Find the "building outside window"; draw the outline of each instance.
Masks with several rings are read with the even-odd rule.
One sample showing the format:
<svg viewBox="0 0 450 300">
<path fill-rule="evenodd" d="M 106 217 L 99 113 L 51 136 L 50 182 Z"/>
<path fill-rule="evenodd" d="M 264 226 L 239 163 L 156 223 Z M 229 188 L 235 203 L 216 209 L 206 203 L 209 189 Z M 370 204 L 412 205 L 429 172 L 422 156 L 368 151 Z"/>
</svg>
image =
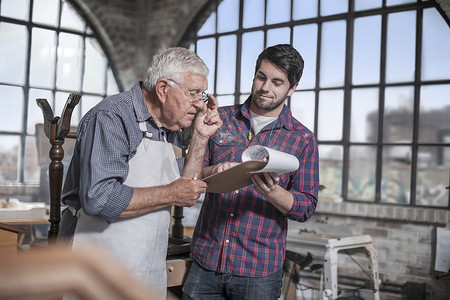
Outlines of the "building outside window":
<svg viewBox="0 0 450 300">
<path fill-rule="evenodd" d="M 434 1 L 416 0 L 233 0 L 216 0 L 203 10 L 185 36 L 181 44 L 195 50 L 211 69 L 208 89 L 216 95 L 221 106 L 244 102 L 249 95 L 257 56 L 265 47 L 280 43 L 289 43 L 299 50 L 305 61 L 304 73 L 297 90 L 287 102 L 295 117 L 315 133 L 319 144 L 320 162 L 320 184 L 325 187 L 319 196 L 324 199 L 444 208 L 449 208 L 450 150 L 450 21 Z"/>
</svg>

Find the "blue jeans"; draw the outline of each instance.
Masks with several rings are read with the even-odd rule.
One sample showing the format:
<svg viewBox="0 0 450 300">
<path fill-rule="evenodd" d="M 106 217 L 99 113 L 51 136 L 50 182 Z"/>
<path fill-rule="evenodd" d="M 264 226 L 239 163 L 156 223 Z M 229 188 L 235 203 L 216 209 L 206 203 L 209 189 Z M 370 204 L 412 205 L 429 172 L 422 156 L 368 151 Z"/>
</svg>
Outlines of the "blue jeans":
<svg viewBox="0 0 450 300">
<path fill-rule="evenodd" d="M 244 277 L 219 273 L 205 269 L 199 265 L 195 260 L 192 264 L 189 272 L 183 287 L 183 300 L 193 299 L 197 300 L 208 299 L 214 299 L 253 300 L 274 300 L 279 298 L 281 294 L 282 280 L 283 275 L 282 268 L 274 273 L 264 277 Z"/>
</svg>

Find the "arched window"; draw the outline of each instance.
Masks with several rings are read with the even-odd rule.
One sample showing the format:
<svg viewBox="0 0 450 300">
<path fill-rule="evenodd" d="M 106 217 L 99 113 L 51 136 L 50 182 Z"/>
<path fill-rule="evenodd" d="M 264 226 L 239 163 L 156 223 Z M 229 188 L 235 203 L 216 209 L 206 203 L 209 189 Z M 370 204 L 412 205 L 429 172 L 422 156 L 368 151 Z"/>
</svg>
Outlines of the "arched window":
<svg viewBox="0 0 450 300">
<path fill-rule="evenodd" d="M 40 170 L 37 160 L 35 130 L 35 125 L 43 122 L 43 115 L 36 103 L 36 98 L 46 98 L 52 107 L 54 114 L 60 116 L 69 94 L 74 92 L 82 94 L 82 99 L 75 109 L 72 118 L 72 124 L 76 125 L 84 113 L 107 95 L 117 93 L 119 89 L 109 61 L 95 34 L 86 22 L 68 2 L 63 0 L 2 0 L 0 8 L 0 171 L 0 181 L 33 183 L 39 181 Z"/>
<path fill-rule="evenodd" d="M 196 51 L 210 67 L 209 90 L 217 96 L 220 105 L 242 103 L 249 95 L 257 56 L 265 47 L 280 43 L 289 43 L 298 49 L 305 61 L 304 74 L 296 91 L 287 102 L 295 117 L 313 131 L 318 139 L 320 158 L 320 182 L 325 188 L 320 194 L 320 199 L 354 201 L 449 208 L 450 197 L 448 192 L 450 164 L 450 39 L 449 20 L 434 1 L 412 0 L 225 0 L 210 2 L 197 17 L 198 22 L 187 33 L 182 42 Z"/>
</svg>

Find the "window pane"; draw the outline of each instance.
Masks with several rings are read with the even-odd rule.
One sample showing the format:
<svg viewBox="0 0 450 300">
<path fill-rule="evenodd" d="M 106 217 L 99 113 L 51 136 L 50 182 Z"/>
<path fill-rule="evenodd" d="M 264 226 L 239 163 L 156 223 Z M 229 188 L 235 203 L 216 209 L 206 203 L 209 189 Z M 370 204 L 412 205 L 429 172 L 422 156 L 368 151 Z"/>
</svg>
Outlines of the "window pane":
<svg viewBox="0 0 450 300">
<path fill-rule="evenodd" d="M 103 100 L 103 98 L 99 96 L 96 96 L 84 95 L 81 99 L 80 103 L 78 105 L 81 109 L 81 116 L 85 115 L 88 111 L 101 101 Z"/>
<path fill-rule="evenodd" d="M 59 5 L 60 1 L 58 0 L 41 0 L 33 2 L 33 16 L 32 18 L 33 22 L 50 25 L 57 26 L 58 24 Z"/>
<path fill-rule="evenodd" d="M 69 95 L 68 93 L 61 92 L 57 92 L 55 95 L 55 107 L 53 111 L 55 116 L 61 116 L 67 100 Z M 78 123 L 80 119 L 80 105 L 78 104 L 73 110 L 72 116 L 71 119 L 71 126 L 77 126 Z M 83 94 L 82 99 L 85 97 Z"/>
<path fill-rule="evenodd" d="M 378 88 L 367 88 L 363 89 L 355 89 L 352 91 L 350 136 L 351 142 L 376 142 L 378 139 L 378 109 L 379 97 Z"/>
<path fill-rule="evenodd" d="M 0 181 L 3 180 L 13 181 L 17 180 L 18 168 L 18 158 L 19 144 L 20 138 L 17 136 L 10 136 L 0 135 Z"/>
<path fill-rule="evenodd" d="M 58 50 L 57 81 L 57 87 L 61 89 L 67 89 L 76 91 L 80 89 L 81 65 L 82 38 L 80 36 L 72 34 L 61 33 L 60 36 Z"/>
<path fill-rule="evenodd" d="M 264 0 L 244 0 L 243 17 L 243 28 L 250 28 L 264 25 L 264 11 L 265 5 Z"/>
<path fill-rule="evenodd" d="M 393 13 L 388 15 L 387 42 L 386 73 L 386 82 L 412 81 L 414 79 L 415 63 L 415 40 L 416 34 L 415 27 L 416 11 L 406 11 L 408 12 Z M 408 27 L 408 31 L 404 29 Z"/>
<path fill-rule="evenodd" d="M 294 0 L 293 7 L 293 19 L 296 20 L 302 19 L 313 18 L 318 16 L 318 0 Z"/>
<path fill-rule="evenodd" d="M 40 178 L 40 167 L 38 161 L 38 155 L 37 151 L 36 138 L 33 136 L 27 136 L 25 142 L 24 170 L 24 181 L 31 183 L 38 183 Z"/>
<path fill-rule="evenodd" d="M 369 201 L 373 202 L 375 200 L 376 162 L 376 158 L 377 152 L 376 147 L 368 146 L 351 146 L 350 149 L 349 171 L 348 192 L 348 198 L 352 200 Z"/>
<path fill-rule="evenodd" d="M 93 38 L 86 38 L 85 68 L 84 72 L 83 85 L 83 92 L 90 92 L 102 94 L 105 92 L 105 82 L 106 76 L 103 75 L 106 73 L 106 60 L 104 56 L 103 57 L 103 52 L 97 40 Z"/>
<path fill-rule="evenodd" d="M 386 0 L 386 4 L 387 6 L 396 5 L 411 3 L 418 1 L 416 0 Z"/>
<path fill-rule="evenodd" d="M 304 68 L 301 80 L 298 89 L 310 89 L 315 87 L 316 75 L 317 44 L 317 24 L 306 25 L 298 26 L 294 27 L 293 41 L 293 45 L 300 53 L 304 60 Z"/>
<path fill-rule="evenodd" d="M 357 84 L 378 83 L 380 75 L 381 28 L 381 16 L 373 16 L 371 17 L 359 18 L 355 19 L 355 24 L 353 58 L 353 84 Z"/>
<path fill-rule="evenodd" d="M 236 59 L 236 35 L 229 35 L 227 36 L 223 36 L 219 38 L 218 53 L 217 80 L 217 94 L 234 93 L 235 89 L 235 81 Z"/>
<path fill-rule="evenodd" d="M 228 0 L 221 2 L 218 8 L 218 19 L 217 32 L 221 32 L 232 31 L 237 29 L 239 25 L 239 0 Z"/>
<path fill-rule="evenodd" d="M 321 0 L 320 12 L 321 16 L 323 16 L 342 13 L 348 12 L 348 0 Z"/>
<path fill-rule="evenodd" d="M 28 0 L 4 0 L 0 1 L 0 12 L 2 16 L 7 17 L 24 20 L 28 19 Z"/>
<path fill-rule="evenodd" d="M 382 0 L 355 0 L 355 10 L 364 10 L 368 9 L 377 8 L 381 7 L 382 3 Z"/>
<path fill-rule="evenodd" d="M 27 40 L 27 32 L 25 26 L 16 25 L 8 23 L 0 22 L 0 29 L 0 82 L 8 83 L 23 84 L 24 82 L 25 64 Z"/>
<path fill-rule="evenodd" d="M 413 121 L 414 99 L 414 91 L 413 87 L 391 87 L 385 89 L 384 127 L 383 132 L 383 142 L 411 142 L 412 140 Z"/>
<path fill-rule="evenodd" d="M 283 28 L 273 29 L 267 31 L 267 47 L 272 46 L 278 44 L 290 44 L 290 29 L 286 27 Z"/>
<path fill-rule="evenodd" d="M 342 139 L 343 119 L 343 90 L 334 90 L 330 91 L 319 91 L 319 101 L 318 124 L 318 139 L 323 141 L 324 140 L 335 140 L 337 141 Z"/>
<path fill-rule="evenodd" d="M 22 123 L 23 117 L 22 113 L 23 109 L 23 103 L 24 99 L 23 90 L 21 87 L 14 87 L 10 86 L 0 85 L 0 107 L 3 107 L 0 110 L 0 131 L 21 132 L 22 130 Z"/>
<path fill-rule="evenodd" d="M 310 130 L 314 133 L 315 99 L 315 92 L 294 92 L 290 99 L 290 108 L 294 117 L 298 120 Z"/>
<path fill-rule="evenodd" d="M 324 22 L 322 29 L 322 39 L 320 85 L 321 87 L 338 86 L 342 86 L 344 82 L 345 66 L 345 53 L 346 25 L 345 21 L 334 21 L 332 22 Z"/>
<path fill-rule="evenodd" d="M 202 59 L 208 67 L 210 71 L 208 77 L 208 89 L 212 94 L 214 91 L 214 82 L 215 66 L 216 40 L 214 37 L 209 39 L 204 39 L 198 40 L 197 47 L 197 53 Z"/>
<path fill-rule="evenodd" d="M 261 30 L 256 32 L 251 32 L 243 34 L 242 39 L 242 46 L 241 69 L 241 84 L 240 89 L 241 93 L 250 93 L 254 75 L 255 71 L 255 66 L 258 55 L 263 51 L 264 45 L 264 34 Z"/>
<path fill-rule="evenodd" d="M 332 197 L 335 199 L 340 199 L 342 192 L 342 178 L 343 150 L 341 146 L 337 145 L 319 145 L 319 155 L 320 159 L 319 166 L 319 178 L 320 185 L 326 186 L 323 192 L 324 196 L 328 197 Z"/>
<path fill-rule="evenodd" d="M 30 89 L 29 92 L 28 113 L 27 126 L 27 134 L 35 134 L 35 125 L 38 123 L 44 123 L 44 119 L 42 110 L 37 104 L 36 100 L 39 98 L 47 99 L 48 103 L 52 106 L 53 100 L 52 92 L 48 90 Z M 58 115 L 61 116 L 60 112 Z"/>
<path fill-rule="evenodd" d="M 70 5 L 65 1 L 64 1 L 62 6 L 61 21 L 61 27 L 80 31 L 83 31 L 85 26 L 85 22 L 84 21 L 79 14 L 75 11 L 71 5 Z"/>
<path fill-rule="evenodd" d="M 421 90 L 421 94 L 419 118 L 419 142 L 435 142 L 440 143 L 444 142 L 443 136 L 447 136 L 447 134 L 450 130 L 450 85 L 432 85 L 428 86 L 422 86 Z"/>
<path fill-rule="evenodd" d="M 55 31 L 45 30 L 37 28 L 33 28 L 32 35 L 31 61 L 30 70 L 30 85 L 50 88 L 53 86 L 54 78 L 55 50 L 56 48 Z"/>
<path fill-rule="evenodd" d="M 450 79 L 450 30 L 448 25 L 438 12 L 434 9 L 424 9 L 423 24 L 423 45 L 422 58 L 422 80 Z"/>
<path fill-rule="evenodd" d="M 268 24 L 272 24 L 286 22 L 290 21 L 290 14 L 291 8 L 290 6 L 291 0 L 267 0 L 267 16 L 266 23 Z"/>
<path fill-rule="evenodd" d="M 251 94 L 241 94 L 239 98 L 239 102 L 240 100 L 239 104 L 241 104 L 245 102 L 248 98 L 250 95 Z"/>
<path fill-rule="evenodd" d="M 449 180 L 450 176 L 449 172 L 450 160 L 450 147 L 418 147 L 418 168 L 417 175 L 416 198 L 417 205 L 436 206 L 445 207 L 449 205 L 449 192 L 445 187 L 449 185 Z M 450 130 L 446 136 L 446 142 L 450 143 Z"/>
<path fill-rule="evenodd" d="M 107 77 L 107 95 L 111 95 L 119 93 L 119 89 L 113 73 L 111 69 L 112 68 L 108 68 Z"/>
<path fill-rule="evenodd" d="M 226 96 L 218 96 L 217 98 L 219 105 L 219 106 L 223 106 L 234 105 L 235 103 L 234 104 L 235 97 L 232 95 L 228 95 Z"/>
<path fill-rule="evenodd" d="M 201 36 L 215 33 L 216 32 L 215 28 L 216 30 L 216 15 L 218 15 L 214 12 L 213 12 L 206 21 L 198 32 L 197 31 L 198 36 Z"/>
<path fill-rule="evenodd" d="M 382 177 L 381 188 L 381 202 L 385 203 L 406 204 L 410 202 L 409 196 L 410 192 L 411 170 L 411 146 L 386 146 L 383 150 Z"/>
</svg>

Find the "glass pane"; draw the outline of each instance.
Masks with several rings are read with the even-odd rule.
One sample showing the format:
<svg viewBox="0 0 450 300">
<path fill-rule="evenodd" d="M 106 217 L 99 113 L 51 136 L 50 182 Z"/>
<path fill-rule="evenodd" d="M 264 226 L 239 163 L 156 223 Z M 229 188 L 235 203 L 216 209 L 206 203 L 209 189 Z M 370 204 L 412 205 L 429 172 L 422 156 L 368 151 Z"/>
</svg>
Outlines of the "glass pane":
<svg viewBox="0 0 450 300">
<path fill-rule="evenodd" d="M 108 68 L 107 77 L 107 95 L 113 95 L 119 93 L 119 89 L 116 80 L 112 71 L 111 68 Z"/>
<path fill-rule="evenodd" d="M 414 91 L 413 87 L 405 86 L 407 87 L 388 87 L 385 91 L 385 100 L 383 134 L 383 142 L 405 142 L 410 143 L 412 140 L 413 120 L 414 100 Z"/>
<path fill-rule="evenodd" d="M 28 113 L 27 126 L 27 134 L 35 134 L 35 125 L 38 123 L 44 123 L 44 119 L 42 110 L 37 104 L 36 99 L 40 98 L 47 99 L 48 103 L 52 106 L 53 100 L 52 92 L 48 90 L 30 89 L 29 92 Z"/>
<path fill-rule="evenodd" d="M 435 142 L 440 143 L 444 142 L 443 136 L 447 136 L 447 134 L 450 130 L 450 85 L 432 85 L 428 86 L 422 86 L 421 90 L 421 94 L 419 118 L 419 142 Z"/>
<path fill-rule="evenodd" d="M 313 18 L 318 16 L 318 0 L 294 0 L 293 5 L 293 19 L 296 20 L 304 19 Z"/>
<path fill-rule="evenodd" d="M 102 50 L 97 40 L 93 38 L 86 38 L 85 61 L 85 66 L 83 80 L 83 91 L 102 94 L 105 93 L 105 79 L 106 67 L 107 63 Z"/>
<path fill-rule="evenodd" d="M 381 16 L 374 16 L 370 17 L 360 18 L 355 19 L 354 43 L 353 56 L 353 84 L 357 84 L 378 83 L 380 76 L 380 63 L 381 41 Z"/>
<path fill-rule="evenodd" d="M 27 40 L 27 31 L 25 26 L 16 25 L 2 22 L 0 28 L 0 82 L 20 84 L 24 84 L 25 63 Z"/>
<path fill-rule="evenodd" d="M 314 133 L 314 127 L 315 105 L 315 92 L 299 92 L 297 91 L 291 96 L 290 101 L 290 108 L 294 117 L 298 120 L 310 130 Z"/>
<path fill-rule="evenodd" d="M 24 98 L 23 89 L 20 87 L 14 87 L 10 86 L 0 85 L 0 106 L 4 109 L 0 109 L 0 131 L 22 132 L 22 126 L 23 114 L 22 116 Z"/>
<path fill-rule="evenodd" d="M 376 164 L 377 148 L 370 146 L 351 146 L 349 152 L 349 169 L 348 192 L 348 199 L 353 200 L 368 201 L 372 202 L 375 200 Z"/>
<path fill-rule="evenodd" d="M 92 108 L 101 101 L 103 100 L 103 97 L 86 95 L 83 95 L 83 96 L 79 104 L 77 105 L 81 107 L 81 116 L 83 116 Z"/>
<path fill-rule="evenodd" d="M 242 46 L 241 69 L 241 83 L 240 89 L 241 93 L 250 93 L 255 72 L 255 66 L 258 55 L 263 51 L 264 45 L 264 33 L 261 31 L 252 32 L 246 33 L 242 35 Z"/>
<path fill-rule="evenodd" d="M 56 59 L 55 58 L 56 46 L 55 31 L 46 30 L 37 28 L 33 28 L 32 35 L 31 61 L 30 70 L 30 85 L 50 88 L 53 87 L 55 67 L 54 67 Z"/>
<path fill-rule="evenodd" d="M 75 11 L 73 7 L 66 2 L 68 1 L 64 1 L 62 6 L 61 21 L 61 27 L 80 31 L 83 31 L 85 26 L 85 22 L 84 21 L 79 14 Z"/>
<path fill-rule="evenodd" d="M 416 33 L 415 29 L 416 11 L 406 11 L 408 12 L 393 13 L 388 15 L 387 42 L 386 69 L 386 82 L 412 81 L 414 79 L 415 63 L 415 43 Z M 408 31 L 404 29 L 408 27 Z"/>
<path fill-rule="evenodd" d="M 206 21 L 197 33 L 198 36 L 201 36 L 215 33 L 216 24 L 216 12 L 213 12 Z"/>
<path fill-rule="evenodd" d="M 222 2 L 221 2 L 218 8 L 218 19 L 217 32 L 221 33 L 223 32 L 232 31 L 238 29 L 239 23 L 239 0 L 227 0 Z"/>
<path fill-rule="evenodd" d="M 60 36 L 58 50 L 57 77 L 57 88 L 64 89 L 74 90 L 75 91 L 80 89 L 80 87 L 82 47 L 83 42 L 81 36 L 70 34 L 64 33 L 60 33 Z"/>
<path fill-rule="evenodd" d="M 416 189 L 416 204 L 421 205 L 446 207 L 449 203 L 449 191 L 445 189 L 449 184 L 449 180 L 450 176 L 449 172 L 450 160 L 450 147 L 418 147 L 418 154 L 417 184 Z M 450 130 L 446 136 L 447 143 L 450 143 Z"/>
<path fill-rule="evenodd" d="M 355 0 L 355 10 L 363 10 L 377 8 L 381 7 L 382 4 L 382 0 Z"/>
<path fill-rule="evenodd" d="M 208 67 L 210 71 L 208 77 L 208 91 L 213 94 L 215 89 L 214 82 L 215 66 L 216 40 L 214 37 L 209 39 L 204 39 L 198 40 L 197 45 L 197 53 L 199 57 L 203 60 Z"/>
<path fill-rule="evenodd" d="M 226 96 L 218 96 L 217 99 L 220 107 L 221 106 L 225 106 L 232 105 L 236 104 L 234 102 L 235 97 L 232 95 L 228 95 Z"/>
<path fill-rule="evenodd" d="M 346 35 L 346 21 L 334 21 L 332 22 L 324 22 L 322 29 L 322 42 L 320 76 L 320 87 L 338 86 L 342 86 L 344 82 L 345 66 L 345 53 L 346 49 L 345 45 Z"/>
<path fill-rule="evenodd" d="M 18 160 L 19 144 L 20 138 L 17 136 L 10 136 L 0 135 L 0 180 L 16 181 L 18 172 Z"/>
<path fill-rule="evenodd" d="M 227 36 L 223 36 L 219 38 L 218 51 L 217 81 L 217 93 L 220 94 L 230 93 L 234 93 L 235 89 L 236 63 L 236 35 L 229 35 Z"/>
<path fill-rule="evenodd" d="M 321 186 L 322 184 L 325 188 L 322 192 L 320 198 L 326 197 L 335 200 L 342 200 L 341 196 L 342 192 L 342 176 L 343 154 L 343 150 L 341 146 L 337 145 L 319 145 L 319 155 L 320 159 L 319 166 L 319 181 Z"/>
<path fill-rule="evenodd" d="M 260 26 L 264 25 L 264 11 L 265 5 L 264 0 L 244 0 L 243 17 L 243 28 L 248 28 Z"/>
<path fill-rule="evenodd" d="M 291 6 L 290 8 L 290 6 L 291 0 L 267 0 L 267 10 L 266 23 L 268 24 L 272 24 L 286 22 L 290 21 Z"/>
<path fill-rule="evenodd" d="M 40 0 L 33 2 L 33 16 L 32 18 L 33 22 L 39 23 L 56 26 L 58 25 L 59 7 L 60 0 Z"/>
<path fill-rule="evenodd" d="M 267 31 L 267 47 L 272 46 L 278 44 L 290 44 L 290 28 L 286 27 L 283 28 L 273 29 Z"/>
<path fill-rule="evenodd" d="M 450 79 L 450 30 L 448 25 L 439 13 L 434 9 L 424 9 L 423 24 L 423 35 L 422 68 L 422 80 Z"/>
<path fill-rule="evenodd" d="M 298 89 L 310 89 L 315 87 L 316 75 L 317 44 L 317 36 L 318 28 L 317 24 L 306 25 L 298 26 L 294 27 L 293 41 L 293 45 L 300 53 L 304 60 L 304 68 L 301 80 Z"/>
<path fill-rule="evenodd" d="M 379 92 L 378 88 L 365 88 L 363 89 L 354 89 L 352 92 L 350 133 L 350 140 L 353 142 L 376 142 L 378 139 L 378 114 Z"/>
<path fill-rule="evenodd" d="M 40 167 L 38 161 L 38 157 L 36 139 L 34 136 L 27 136 L 25 142 L 24 170 L 24 181 L 30 183 L 38 183 L 40 178 Z"/>
<path fill-rule="evenodd" d="M 245 102 L 248 98 L 250 95 L 251 94 L 242 94 L 239 98 L 239 104 L 241 104 Z"/>
<path fill-rule="evenodd" d="M 27 0 L 4 0 L 0 1 L 0 10 L 1 16 L 13 18 L 17 19 L 26 20 L 28 19 L 29 1 Z"/>
<path fill-rule="evenodd" d="M 387 6 L 396 5 L 411 3 L 418 1 L 416 0 L 386 0 L 386 4 Z"/>
<path fill-rule="evenodd" d="M 57 116 L 61 116 L 63 110 L 69 95 L 69 93 L 61 92 L 56 92 L 55 97 L 55 102 L 54 115 Z M 74 109 L 72 114 L 71 121 L 71 126 L 77 126 L 80 119 L 80 105 L 78 104 Z M 85 97 L 83 94 L 82 99 Z"/>
<path fill-rule="evenodd" d="M 323 16 L 342 13 L 348 12 L 348 0 L 321 0 L 320 13 L 321 16 Z"/>
<path fill-rule="evenodd" d="M 411 167 L 411 146 L 386 146 L 383 150 L 382 177 L 381 188 L 381 202 L 385 203 L 406 204 L 410 202 L 409 193 L 410 195 Z"/>
<path fill-rule="evenodd" d="M 342 139 L 343 119 L 343 90 L 333 90 L 329 91 L 319 91 L 319 101 L 318 124 L 318 139 L 322 141 L 327 140 L 333 140 L 337 141 Z"/>
</svg>

